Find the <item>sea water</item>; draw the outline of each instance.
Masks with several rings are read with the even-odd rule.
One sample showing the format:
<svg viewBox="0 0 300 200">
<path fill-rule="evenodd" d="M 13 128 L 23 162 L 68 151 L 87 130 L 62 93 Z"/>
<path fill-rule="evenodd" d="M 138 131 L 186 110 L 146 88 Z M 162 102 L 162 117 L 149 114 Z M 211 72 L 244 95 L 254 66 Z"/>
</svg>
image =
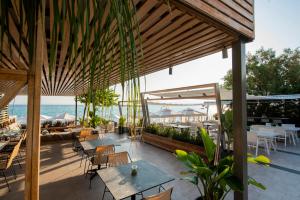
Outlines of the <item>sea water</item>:
<svg viewBox="0 0 300 200">
<path fill-rule="evenodd" d="M 67 113 L 71 115 L 75 116 L 75 105 L 41 105 L 41 115 L 44 115 L 55 118 L 55 116 L 59 115 L 63 113 Z M 9 107 L 9 116 L 16 116 L 19 123 L 26 123 L 27 109 L 27 105 L 18 105 L 10 104 Z M 114 107 L 103 109 L 99 108 L 97 112 L 97 115 L 101 116 L 107 119 L 117 122 L 120 116 L 119 107 L 117 106 L 112 106 Z M 150 114 L 153 113 L 151 114 L 159 113 L 160 110 L 166 108 L 166 106 L 154 105 L 150 105 L 148 106 Z M 84 111 L 84 105 L 77 105 L 77 109 L 78 119 L 83 117 L 82 116 Z M 180 107 L 168 106 L 168 108 L 169 108 L 176 112 L 179 112 L 188 107 L 184 106 Z M 122 110 L 122 114 L 126 116 L 126 108 L 128 107 L 123 107 Z M 194 109 L 199 111 L 206 112 L 206 111 L 196 107 L 193 107 Z M 140 108 L 140 112 L 141 114 L 141 110 Z"/>
<path fill-rule="evenodd" d="M 75 105 L 41 105 L 41 115 L 45 115 L 50 117 L 54 117 L 63 113 L 67 113 L 71 115 L 75 116 Z M 27 110 L 27 105 L 9 105 L 9 116 L 16 116 L 19 123 L 24 123 L 26 122 Z M 113 120 L 117 120 L 116 118 L 118 117 L 119 113 L 117 107 L 113 107 L 110 109 L 100 110 L 98 111 L 98 115 L 103 115 L 107 118 Z M 84 105 L 78 105 L 77 108 L 78 119 L 82 117 L 84 109 Z"/>
</svg>

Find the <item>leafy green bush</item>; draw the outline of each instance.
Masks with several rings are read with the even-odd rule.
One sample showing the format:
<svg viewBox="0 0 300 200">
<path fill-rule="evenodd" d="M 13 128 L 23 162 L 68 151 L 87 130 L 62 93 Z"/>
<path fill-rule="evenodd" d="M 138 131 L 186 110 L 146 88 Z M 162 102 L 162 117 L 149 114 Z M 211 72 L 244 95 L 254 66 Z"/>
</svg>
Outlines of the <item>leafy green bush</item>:
<svg viewBox="0 0 300 200">
<path fill-rule="evenodd" d="M 108 126 L 107 125 L 109 124 L 109 120 L 104 119 L 106 118 L 100 117 L 100 125 Z"/>
<path fill-rule="evenodd" d="M 178 140 L 180 141 L 189 143 L 190 141 L 190 134 L 189 129 L 185 129 L 181 130 L 181 132 L 176 131 L 172 136 L 172 139 Z"/>
<path fill-rule="evenodd" d="M 145 131 L 152 134 L 157 134 L 158 132 L 159 126 L 155 124 L 151 124 L 145 128 Z"/>
<path fill-rule="evenodd" d="M 123 116 L 122 115 L 119 119 L 119 126 L 124 127 L 125 126 L 126 118 Z"/>
<path fill-rule="evenodd" d="M 94 128 L 99 125 L 100 125 L 101 121 L 101 118 L 98 116 L 96 115 L 91 117 L 89 122 L 90 126 Z"/>
<path fill-rule="evenodd" d="M 202 197 L 198 199 L 207 200 L 223 200 L 227 196 L 228 192 L 232 191 L 243 191 L 243 186 L 239 179 L 235 175 L 233 170 L 234 166 L 234 160 L 233 156 L 228 156 L 218 161 L 220 162 L 214 162 L 216 150 L 216 145 L 213 141 L 209 136 L 205 129 L 201 129 L 201 137 L 204 144 L 205 154 L 200 156 L 195 153 L 188 153 L 182 150 L 176 150 L 176 155 L 179 160 L 184 163 L 187 168 L 186 171 L 180 173 L 184 175 L 189 175 L 183 178 L 184 179 L 194 184 L 197 188 L 201 196 Z M 248 154 L 247 161 L 253 163 L 267 166 L 271 161 L 266 157 L 261 155 L 257 157 L 253 157 Z M 248 179 L 248 183 L 257 187 L 264 190 L 266 189 L 265 186 L 258 182 L 253 178 L 249 176 Z"/>
<path fill-rule="evenodd" d="M 190 134 L 190 130 L 188 129 L 182 129 L 181 132 L 180 132 L 175 129 L 171 127 L 164 127 L 157 124 L 150 124 L 150 125 L 146 127 L 145 131 L 148 133 L 154 134 L 157 135 L 164 137 L 168 137 L 173 139 L 176 140 L 200 146 L 203 146 L 203 143 L 200 135 L 196 136 L 191 136 Z"/>
</svg>

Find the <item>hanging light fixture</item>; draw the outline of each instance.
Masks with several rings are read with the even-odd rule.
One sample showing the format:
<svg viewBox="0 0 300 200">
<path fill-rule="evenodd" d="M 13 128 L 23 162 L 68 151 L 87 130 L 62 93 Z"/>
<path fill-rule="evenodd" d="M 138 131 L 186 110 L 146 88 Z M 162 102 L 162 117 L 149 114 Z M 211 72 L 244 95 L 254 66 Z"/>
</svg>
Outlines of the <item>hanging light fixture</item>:
<svg viewBox="0 0 300 200">
<path fill-rule="evenodd" d="M 169 75 L 172 75 L 173 69 L 172 71 L 172 67 L 169 67 Z"/>
<path fill-rule="evenodd" d="M 226 47 L 225 46 L 222 50 L 222 58 L 224 59 L 228 58 L 228 51 Z"/>
</svg>

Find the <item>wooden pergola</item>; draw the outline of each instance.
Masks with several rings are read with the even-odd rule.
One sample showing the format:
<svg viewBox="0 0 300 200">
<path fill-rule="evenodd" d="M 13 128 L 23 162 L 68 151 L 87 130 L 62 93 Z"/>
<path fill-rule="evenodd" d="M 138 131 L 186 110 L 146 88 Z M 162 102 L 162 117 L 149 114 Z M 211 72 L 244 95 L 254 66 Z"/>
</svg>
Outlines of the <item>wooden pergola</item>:
<svg viewBox="0 0 300 200">
<path fill-rule="evenodd" d="M 222 51 L 223 49 L 232 48 L 233 92 L 235 173 L 243 183 L 245 191 L 235 193 L 235 199 L 247 199 L 247 195 L 246 126 L 245 57 L 245 43 L 252 41 L 254 37 L 254 0 L 172 0 L 168 1 L 158 0 L 134 0 L 137 18 L 140 25 L 139 29 L 143 48 L 143 66 L 140 70 L 141 76 Z M 66 37 L 58 43 L 57 61 L 53 70 L 49 70 L 50 33 L 54 21 L 52 1 L 47 0 L 44 12 L 39 10 L 36 26 L 35 36 L 36 44 L 33 54 L 33 62 L 29 61 L 28 41 L 24 38 L 27 32 L 26 28 L 20 32 L 17 26 L 20 14 L 18 1 L 14 0 L 13 5 L 8 11 L 9 15 L 9 31 L 3 36 L 3 47 L 1 51 L 0 70 L 0 93 L 5 94 L 0 100 L 0 109 L 8 104 L 18 94 L 28 94 L 28 104 L 27 121 L 28 135 L 26 143 L 26 158 L 25 199 L 30 200 L 39 199 L 40 134 L 40 103 L 41 95 L 50 96 L 75 96 L 86 92 L 90 78 L 88 75 L 83 81 L 81 74 L 86 73 L 84 68 L 79 67 L 82 60 L 80 56 L 70 66 L 68 51 L 70 38 Z M 109 78 L 110 84 L 120 83 L 120 74 L 118 66 L 114 66 Z M 78 51 L 80 55 L 80 48 L 81 40 L 79 31 Z M 93 49 L 93 37 L 89 47 Z M 101 76 L 101 70 L 95 73 Z M 96 84 L 101 84 L 101 78 Z M 12 47 L 8 46 L 11 40 Z M 69 23 L 67 18 L 64 23 Z M 46 13 L 45 18 L 42 12 Z M 93 12 L 90 18 L 93 19 Z M 42 23 L 44 19 L 47 23 Z"/>
</svg>

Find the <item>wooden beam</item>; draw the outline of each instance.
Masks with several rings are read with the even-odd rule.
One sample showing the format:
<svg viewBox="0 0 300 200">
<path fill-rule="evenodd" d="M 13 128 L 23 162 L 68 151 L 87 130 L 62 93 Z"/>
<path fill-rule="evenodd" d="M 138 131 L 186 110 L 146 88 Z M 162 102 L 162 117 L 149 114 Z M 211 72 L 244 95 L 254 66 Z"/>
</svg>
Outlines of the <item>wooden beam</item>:
<svg viewBox="0 0 300 200">
<path fill-rule="evenodd" d="M 45 3 L 43 0 L 41 4 L 42 9 L 38 9 L 37 14 L 35 38 L 35 45 L 32 64 L 30 67 L 28 78 L 28 96 L 27 119 L 27 129 L 28 135 L 26 141 L 26 160 L 25 183 L 25 192 L 24 196 L 25 200 L 39 200 L 39 182 L 40 160 L 40 112 L 41 90 L 41 81 L 42 83 L 41 75 L 42 67 L 44 62 L 43 59 L 44 31 L 43 33 L 45 21 L 42 13 L 45 11 Z"/>
<path fill-rule="evenodd" d="M 206 96 L 197 96 L 181 97 L 172 97 L 160 98 L 156 98 L 146 99 L 149 101 L 162 100 L 160 101 L 165 100 L 174 100 L 189 99 L 213 99 L 217 97 L 214 95 L 208 95 Z"/>
<path fill-rule="evenodd" d="M 0 100 L 0 109 L 1 109 L 9 104 L 9 103 L 18 93 L 25 85 L 26 83 L 27 82 L 23 80 L 21 81 L 16 81 L 16 83 L 12 86 L 14 87 L 9 88 L 5 94 Z M 0 78 L 2 81 L 1 77 L 1 73 L 0 76 Z"/>
<path fill-rule="evenodd" d="M 152 91 L 143 92 L 143 94 L 155 94 L 167 92 L 177 91 L 188 90 L 194 89 L 207 88 L 213 88 L 215 83 L 211 83 L 207 84 L 200 85 L 190 86 L 177 88 L 167 89 Z"/>
<path fill-rule="evenodd" d="M 233 123 L 234 145 L 234 173 L 239 179 L 242 183 L 244 188 L 244 192 L 234 192 L 234 200 L 248 200 L 248 188 L 247 159 L 247 132 L 246 125 L 247 121 L 246 100 L 246 75 L 245 52 L 245 42 L 240 40 L 234 43 L 232 47 L 232 63 L 233 85 Z"/>
<path fill-rule="evenodd" d="M 23 81 L 27 82 L 27 71 L 23 70 L 4 69 L 0 69 L 0 80 L 10 80 Z"/>
</svg>

